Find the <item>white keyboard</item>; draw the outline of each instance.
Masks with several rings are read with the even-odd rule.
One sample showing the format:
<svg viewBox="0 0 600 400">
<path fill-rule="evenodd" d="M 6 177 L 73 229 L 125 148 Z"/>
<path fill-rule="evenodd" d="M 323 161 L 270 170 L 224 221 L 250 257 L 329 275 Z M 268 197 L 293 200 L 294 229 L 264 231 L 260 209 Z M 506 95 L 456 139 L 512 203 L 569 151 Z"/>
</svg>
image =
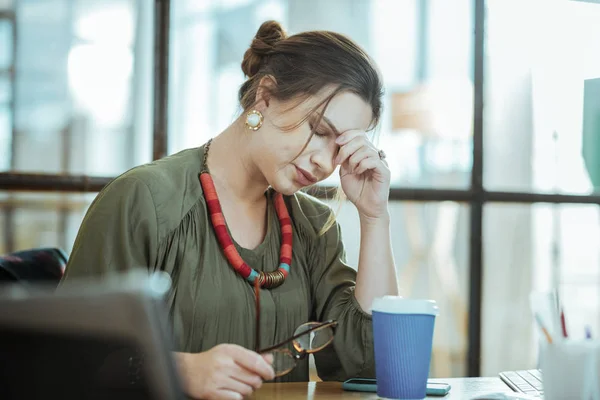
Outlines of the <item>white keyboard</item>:
<svg viewBox="0 0 600 400">
<path fill-rule="evenodd" d="M 499 376 L 513 391 L 530 395 L 542 397 L 543 393 L 542 377 L 541 370 L 535 369 L 531 370 L 509 371 L 500 373 Z"/>
</svg>

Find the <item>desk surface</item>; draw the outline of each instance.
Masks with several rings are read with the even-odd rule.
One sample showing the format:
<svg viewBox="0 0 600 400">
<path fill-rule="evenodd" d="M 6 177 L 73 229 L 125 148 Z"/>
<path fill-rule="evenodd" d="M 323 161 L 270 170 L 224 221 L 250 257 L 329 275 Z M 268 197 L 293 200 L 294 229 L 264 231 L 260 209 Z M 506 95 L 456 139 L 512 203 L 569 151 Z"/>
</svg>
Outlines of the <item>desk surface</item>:
<svg viewBox="0 0 600 400">
<path fill-rule="evenodd" d="M 342 384 L 338 382 L 303 382 L 299 383 L 268 383 L 254 393 L 254 395 L 250 398 L 258 400 L 283 399 L 290 400 L 305 399 L 379 399 L 376 393 L 370 393 L 348 392 L 342 390 Z M 453 386 L 449 394 L 444 397 L 427 397 L 428 399 L 449 400 L 459 399 L 465 400 L 477 395 L 493 392 L 513 392 L 498 378 L 453 378 L 449 379 L 431 379 L 435 382 L 446 382 Z"/>
<path fill-rule="evenodd" d="M 250 398 L 259 400 L 282 399 L 290 400 L 307 399 L 380 399 L 375 393 L 364 393 L 343 391 L 339 382 L 306 382 L 302 383 L 282 383 L 266 384 Z M 513 392 L 499 378 L 494 377 L 490 378 L 462 378 L 440 379 L 432 379 L 432 381 L 449 383 L 452 387 L 449 395 L 442 397 L 428 397 L 427 399 L 451 400 L 458 399 L 465 400 L 477 395 L 493 392 Z"/>
</svg>

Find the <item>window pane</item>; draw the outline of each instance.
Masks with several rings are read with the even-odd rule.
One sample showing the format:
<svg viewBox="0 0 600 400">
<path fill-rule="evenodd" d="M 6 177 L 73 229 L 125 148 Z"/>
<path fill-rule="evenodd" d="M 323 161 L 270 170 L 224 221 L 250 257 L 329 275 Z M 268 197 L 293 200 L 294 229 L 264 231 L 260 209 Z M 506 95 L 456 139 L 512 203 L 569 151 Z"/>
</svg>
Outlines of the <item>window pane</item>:
<svg viewBox="0 0 600 400">
<path fill-rule="evenodd" d="M 466 374 L 468 281 L 468 207 L 454 202 L 428 203 L 404 202 L 391 202 L 390 207 L 392 222 L 392 242 L 402 297 L 409 297 L 434 299 L 442 311 L 436 321 L 431 372 L 431 377 L 460 377 Z M 358 266 L 360 240 L 360 232 L 359 219 L 354 206 L 349 203 L 344 203 L 337 218 L 341 226 L 348 263 L 353 266 Z M 335 210 L 338 204 L 330 203 Z"/>
<path fill-rule="evenodd" d="M 59 194 L 13 193 L 1 192 L 0 197 L 0 202 L 3 206 L 0 213 L 4 219 L 6 212 L 5 206 L 14 206 L 12 232 L 5 232 L 4 225 L 0 226 L 0 248 L 4 246 L 9 234 L 15 250 L 21 250 L 42 247 L 57 247 L 65 251 L 69 254 L 71 250 L 77 233 L 86 211 L 96 194 L 71 194 L 67 195 Z M 8 250 L 3 248 L 1 254 Z"/>
<path fill-rule="evenodd" d="M 0 107 L 6 105 L 10 102 L 12 98 L 11 87 L 11 83 L 8 74 L 0 74 Z"/>
<path fill-rule="evenodd" d="M 305 30 L 324 29 L 345 33 L 366 49 L 380 67 L 385 83 L 384 112 L 375 144 L 386 151 L 392 174 L 392 186 L 429 187 L 467 187 L 470 181 L 472 137 L 472 37 L 473 23 L 472 0 L 461 0 L 450 3 L 440 0 L 430 1 L 425 8 L 416 0 L 346 2 L 342 0 L 273 0 L 265 2 L 229 1 L 220 5 L 227 12 L 212 12 L 209 5 L 200 11 L 190 12 L 189 0 L 173 0 L 171 25 L 170 106 L 170 152 L 200 145 L 226 128 L 240 113 L 236 92 L 244 80 L 240 66 L 244 54 L 261 22 L 271 18 L 280 21 L 291 35 Z M 334 184 L 340 180 L 335 172 L 326 183 Z"/>
<path fill-rule="evenodd" d="M 66 1 L 53 0 L 42 2 L 18 2 L 17 21 L 19 31 L 16 88 L 16 169 L 21 171 L 54 173 L 67 172 L 78 174 L 109 176 L 120 174 L 131 167 L 151 160 L 152 59 L 152 3 L 127 0 L 93 1 L 84 0 Z"/>
<path fill-rule="evenodd" d="M 8 20 L 0 20 L 0 72 L 2 72 L 10 67 L 12 63 L 13 53 L 12 23 Z"/>
<path fill-rule="evenodd" d="M 7 11 L 12 9 L 13 4 L 14 0 L 0 0 L 0 11 Z"/>
<path fill-rule="evenodd" d="M 569 1 L 557 1 L 549 2 L 541 0 L 522 2 L 491 0 L 487 3 L 487 22 L 484 137 L 485 153 L 485 171 L 484 182 L 488 189 L 587 194 L 593 190 L 593 186 L 600 188 L 600 139 L 600 28 L 600 4 Z M 534 20 L 536 29 L 531 29 Z"/>
<path fill-rule="evenodd" d="M 1 104 L 0 105 L 0 170 L 6 170 L 10 168 L 10 161 L 11 141 L 12 137 L 11 114 L 8 107 Z"/>
<path fill-rule="evenodd" d="M 600 289 L 600 208 L 595 205 L 493 205 L 486 206 L 484 217 L 484 270 L 481 372 L 482 376 L 493 376 L 501 371 L 537 368 L 537 357 L 538 329 L 532 317 L 529 299 L 531 291 L 548 291 L 555 287 L 559 288 L 561 299 L 564 305 L 568 329 L 572 338 L 583 338 L 585 325 L 590 324 L 594 332 L 600 333 L 599 309 Z"/>
</svg>

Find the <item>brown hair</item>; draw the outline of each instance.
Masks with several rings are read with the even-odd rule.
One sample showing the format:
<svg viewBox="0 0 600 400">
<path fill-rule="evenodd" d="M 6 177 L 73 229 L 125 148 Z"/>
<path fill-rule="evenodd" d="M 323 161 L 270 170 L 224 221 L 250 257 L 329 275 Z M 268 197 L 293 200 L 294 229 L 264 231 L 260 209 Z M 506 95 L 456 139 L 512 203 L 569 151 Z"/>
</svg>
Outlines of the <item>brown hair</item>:
<svg viewBox="0 0 600 400">
<path fill-rule="evenodd" d="M 275 85 L 261 88 L 269 93 L 270 97 L 283 101 L 295 99 L 304 100 L 316 94 L 329 85 L 335 89 L 307 115 L 298 125 L 305 121 L 311 114 L 322 106 L 326 107 L 336 94 L 346 91 L 356 94 L 372 107 L 372 116 L 370 128 L 376 127 L 381 117 L 383 88 L 379 74 L 373 62 L 366 52 L 350 39 L 342 34 L 328 31 L 310 31 L 297 34 L 288 37 L 279 23 L 275 21 L 266 21 L 260 26 L 249 48 L 245 53 L 241 66 L 244 73 L 248 78 L 239 89 L 239 101 L 244 110 L 249 110 L 256 102 L 256 94 L 262 78 L 268 76 L 273 78 Z M 321 232 L 325 232 L 336 221 L 333 214 Z"/>
<path fill-rule="evenodd" d="M 269 90 L 269 95 L 279 100 L 284 101 L 299 97 L 305 98 L 316 94 L 328 85 L 333 85 L 335 90 L 320 106 L 341 91 L 348 91 L 354 93 L 371 105 L 373 118 L 370 126 L 375 128 L 380 118 L 382 106 L 381 98 L 383 93 L 382 83 L 375 65 L 367 53 L 348 37 L 338 33 L 326 31 L 309 31 L 287 37 L 286 33 L 277 21 L 266 21 L 260 26 L 249 48 L 245 53 L 241 66 L 244 73 L 248 78 L 239 91 L 239 99 L 244 110 L 248 110 L 255 103 L 257 90 L 262 78 L 271 75 L 276 83 L 275 87 Z"/>
</svg>

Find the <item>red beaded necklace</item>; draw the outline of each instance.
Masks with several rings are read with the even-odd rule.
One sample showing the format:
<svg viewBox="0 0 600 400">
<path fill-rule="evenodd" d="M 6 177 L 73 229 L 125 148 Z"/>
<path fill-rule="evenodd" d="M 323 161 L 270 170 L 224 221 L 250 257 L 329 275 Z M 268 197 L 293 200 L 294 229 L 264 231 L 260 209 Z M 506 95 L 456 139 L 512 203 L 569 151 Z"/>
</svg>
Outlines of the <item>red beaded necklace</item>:
<svg viewBox="0 0 600 400">
<path fill-rule="evenodd" d="M 276 288 L 282 284 L 289 273 L 292 256 L 292 231 L 291 220 L 282 194 L 276 193 L 274 197 L 274 203 L 280 225 L 282 239 L 280 251 L 280 264 L 277 270 L 270 272 L 259 272 L 247 265 L 235 247 L 227 229 L 226 223 L 212 178 L 207 168 L 207 156 L 212 139 L 206 143 L 204 150 L 203 168 L 200 174 L 200 181 L 214 230 L 221 247 L 228 261 L 235 271 L 252 284 L 258 279 L 260 286 L 264 288 Z"/>
</svg>

